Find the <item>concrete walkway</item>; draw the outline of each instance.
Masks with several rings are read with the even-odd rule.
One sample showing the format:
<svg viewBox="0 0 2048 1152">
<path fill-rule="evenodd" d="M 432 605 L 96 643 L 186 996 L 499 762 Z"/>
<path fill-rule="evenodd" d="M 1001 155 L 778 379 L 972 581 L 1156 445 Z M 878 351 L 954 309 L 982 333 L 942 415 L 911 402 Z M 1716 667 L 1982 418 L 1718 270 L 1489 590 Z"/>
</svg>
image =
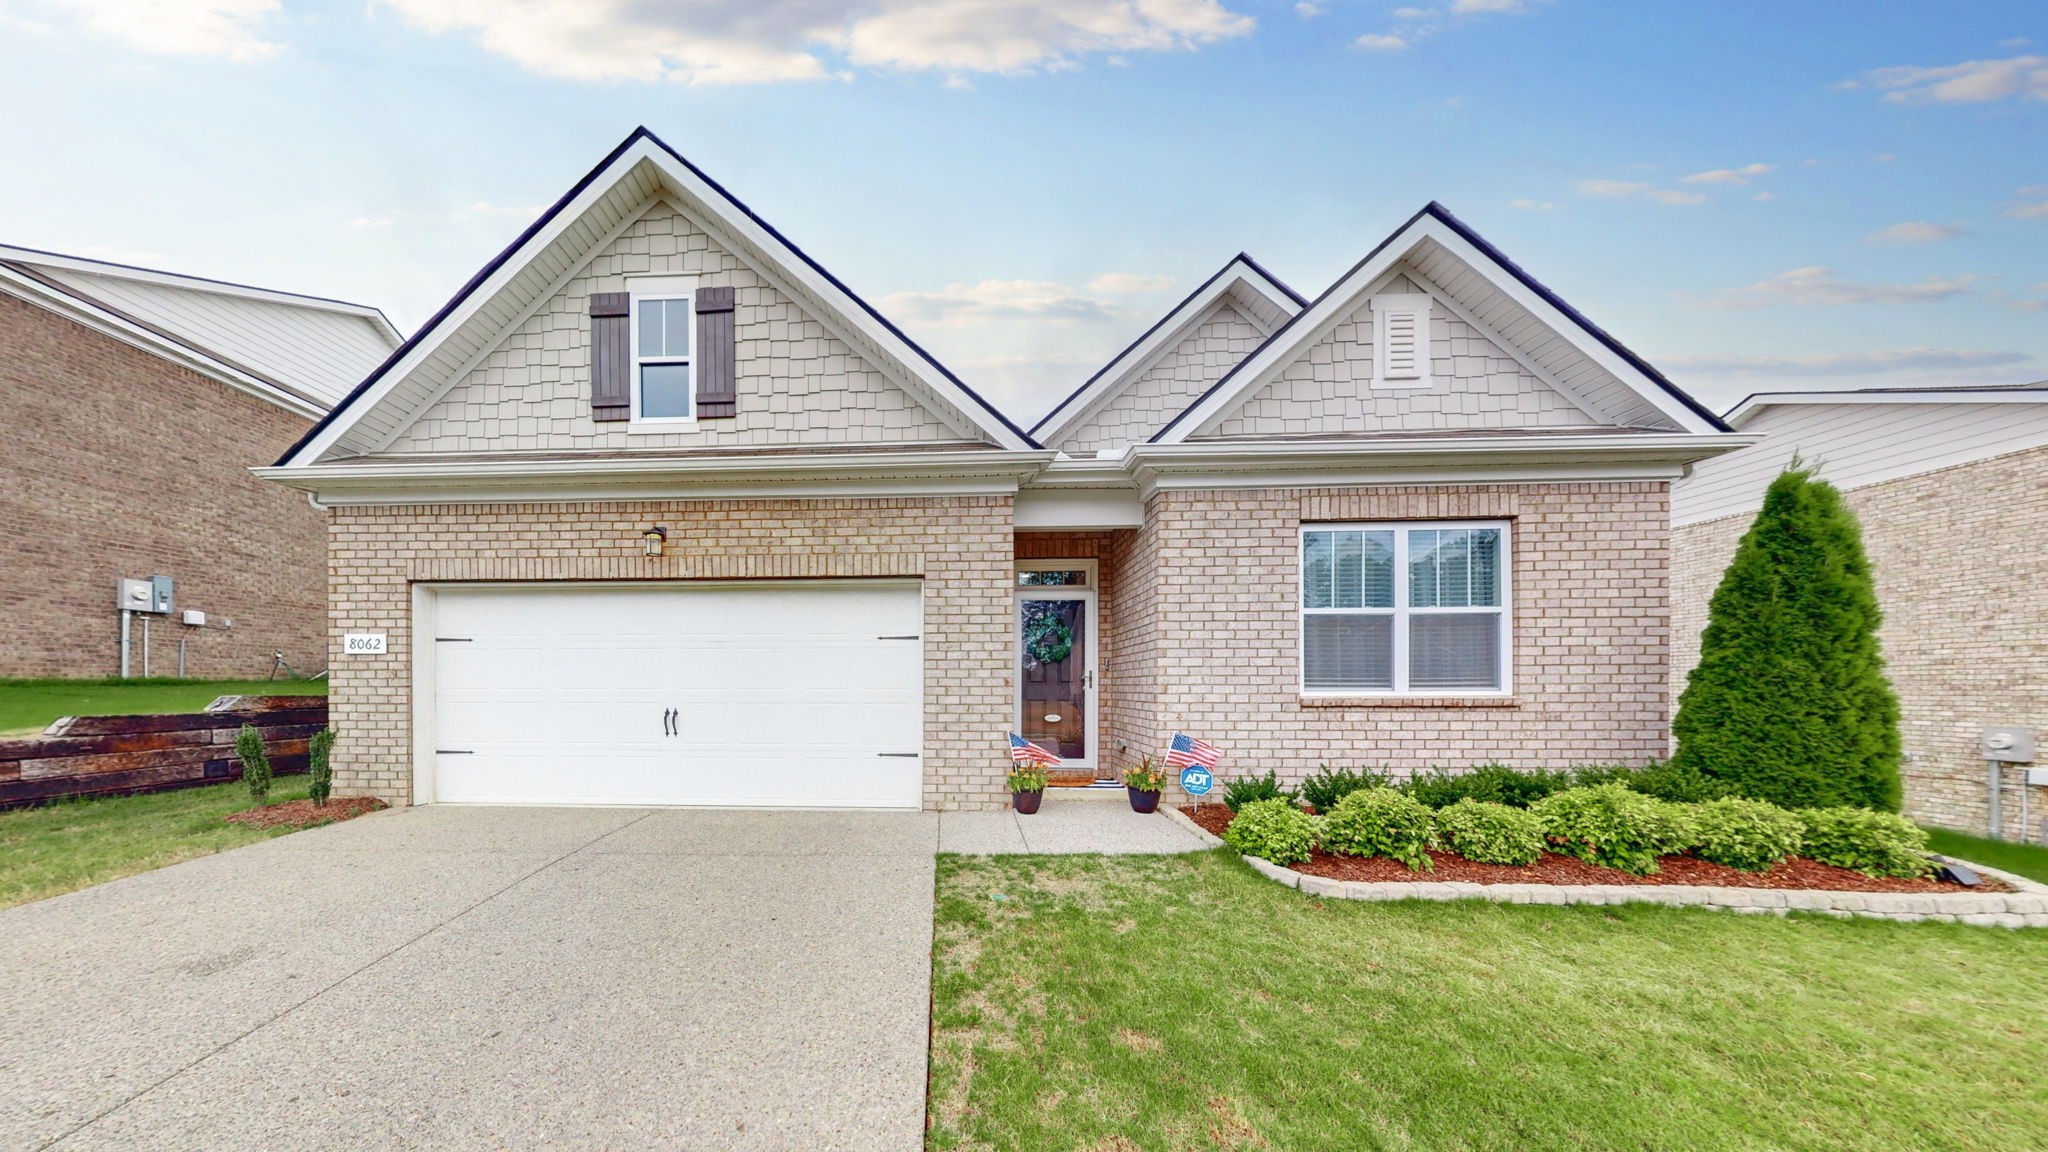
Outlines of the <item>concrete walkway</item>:
<svg viewBox="0 0 2048 1152">
<path fill-rule="evenodd" d="M 0 1150 L 478 1148 L 919 1149 L 923 1139 L 934 851 L 1171 851 L 1201 846 L 1169 821 L 1094 800 L 1049 801 L 1041 815 L 427 807 L 390 812 L 288 836 L 0 913 Z"/>
<path fill-rule="evenodd" d="M 1189 852 L 1207 847 L 1200 837 L 1159 814 L 1140 815 L 1130 810 L 1124 791 L 1057 789 L 1047 791 L 1039 812 L 1028 817 L 1009 811 L 941 814 L 938 848 L 942 852 L 969 854 L 1076 853 L 1131 854 Z"/>
</svg>

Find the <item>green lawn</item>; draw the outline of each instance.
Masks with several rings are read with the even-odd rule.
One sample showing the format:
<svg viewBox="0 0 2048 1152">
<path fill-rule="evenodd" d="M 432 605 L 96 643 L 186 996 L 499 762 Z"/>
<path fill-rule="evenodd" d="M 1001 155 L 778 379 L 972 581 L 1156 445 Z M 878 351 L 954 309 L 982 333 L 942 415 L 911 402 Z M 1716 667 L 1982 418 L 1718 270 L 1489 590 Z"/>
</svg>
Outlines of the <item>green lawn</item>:
<svg viewBox="0 0 2048 1152">
<path fill-rule="evenodd" d="M 2037 881 L 2048 882 L 2048 847 L 1997 840 L 1991 840 L 1941 828 L 1928 827 L 1931 849 L 1938 853 L 2014 873 Z"/>
<path fill-rule="evenodd" d="M 252 806 L 245 784 L 238 782 L 138 796 L 66 801 L 44 807 L 0 812 L 0 908 L 40 899 L 275 836 L 287 830 L 254 830 L 224 822 L 223 816 Z M 307 777 L 296 775 L 277 778 L 269 792 L 272 804 L 307 796 Z"/>
<path fill-rule="evenodd" d="M 173 713 L 199 711 L 218 696 L 231 694 L 326 695 L 328 688 L 327 680 L 264 680 L 205 681 L 155 678 L 147 680 L 0 680 L 0 735 L 39 731 L 61 716 Z"/>
<path fill-rule="evenodd" d="M 1654 906 L 1532 907 L 1473 902 L 1380 904 L 1317 900 L 1273 884 L 1220 850 L 1183 857 L 940 857 L 934 967 L 931 1149 L 1034 1149 L 1124 1152 L 1207 1149 L 1363 1150 L 1604 1149 L 1997 1149 L 2037 1146 L 2048 1121 L 2039 1075 L 2048 1064 L 2048 932 L 1735 914 Z"/>
</svg>

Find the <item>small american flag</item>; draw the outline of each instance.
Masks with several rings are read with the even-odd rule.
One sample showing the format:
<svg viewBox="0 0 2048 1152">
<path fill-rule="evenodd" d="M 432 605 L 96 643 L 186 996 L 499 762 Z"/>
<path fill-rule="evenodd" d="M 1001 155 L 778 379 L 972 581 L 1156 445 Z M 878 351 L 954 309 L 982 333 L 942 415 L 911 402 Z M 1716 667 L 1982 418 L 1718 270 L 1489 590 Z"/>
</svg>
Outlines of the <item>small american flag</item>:
<svg viewBox="0 0 2048 1152">
<path fill-rule="evenodd" d="M 1009 735 L 1011 759 L 1017 763 L 1035 763 L 1057 768 L 1063 762 L 1058 755 L 1036 744 L 1032 743 L 1015 733 Z"/>
<path fill-rule="evenodd" d="M 1173 768 L 1196 766 L 1213 771 L 1219 762 L 1219 754 L 1214 745 L 1176 732 L 1171 739 L 1165 758 L 1166 766 Z"/>
</svg>

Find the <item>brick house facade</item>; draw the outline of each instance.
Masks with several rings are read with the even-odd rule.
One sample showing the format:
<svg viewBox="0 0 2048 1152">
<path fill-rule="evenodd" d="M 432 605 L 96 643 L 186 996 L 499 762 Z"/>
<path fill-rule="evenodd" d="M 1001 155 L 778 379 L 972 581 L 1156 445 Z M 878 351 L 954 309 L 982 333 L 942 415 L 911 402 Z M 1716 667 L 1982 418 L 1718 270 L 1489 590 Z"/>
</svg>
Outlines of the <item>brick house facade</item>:
<svg viewBox="0 0 2048 1152">
<path fill-rule="evenodd" d="M 131 628 L 130 665 L 134 675 L 173 676 L 181 674 L 201 678 L 263 678 L 279 652 L 305 675 L 326 667 L 326 528 L 324 516 L 299 495 L 251 475 L 305 433 L 350 376 L 362 373 L 397 342 L 375 309 L 0 245 L 0 423 L 11 434 L 0 475 L 0 605 L 12 627 L 12 642 L 0 649 L 0 677 L 110 677 L 121 671 L 117 580 L 165 574 L 174 580 L 176 608 L 205 612 L 204 625 L 185 625 L 181 616 L 139 617 Z"/>
<path fill-rule="evenodd" d="M 10 295 L 0 296 L 0 425 L 18 432 L 0 460 L 0 540 L 0 605 L 13 625 L 13 642 L 0 648 L 0 677 L 107 677 L 119 671 L 119 621 L 114 594 L 117 579 L 162 573 L 174 576 L 178 604 L 207 611 L 208 626 L 190 629 L 172 620 L 153 621 L 151 674 L 175 675 L 182 643 L 186 675 L 216 678 L 263 677 L 278 651 L 307 673 L 325 667 L 325 518 L 300 495 L 260 481 L 248 472 L 293 442 L 312 421 Z M 143 672 L 139 624 L 131 641 L 133 671 Z"/>
<path fill-rule="evenodd" d="M 831 740 L 841 772 L 877 782 L 851 803 L 963 809 L 1005 804 L 1008 734 L 1060 722 L 1081 733 L 1059 739 L 1073 762 L 1106 777 L 1186 729 L 1222 745 L 1232 768 L 1298 778 L 1321 762 L 1413 770 L 1488 761 L 1544 766 L 1641 759 L 1664 748 L 1669 677 L 1668 484 L 1690 463 L 1731 447 L 1718 422 L 1433 204 L 1312 305 L 1240 255 L 1027 435 L 699 171 L 644 131 L 635 134 L 265 476 L 314 493 L 331 507 L 337 789 L 400 801 L 718 803 L 705 781 L 757 773 L 748 803 L 805 805 L 826 794 L 804 762 Z M 1357 609 L 1385 620 L 1317 625 L 1345 667 L 1377 659 L 1392 683 L 1425 685 L 1397 694 L 1305 685 L 1305 528 L 1397 524 L 1373 577 L 1431 600 Z M 717 587 L 730 621 L 689 620 L 690 636 L 590 623 L 575 605 L 619 593 L 663 597 L 679 613 Z M 915 636 L 830 615 L 831 590 L 849 582 L 916 580 L 922 616 Z M 420 614 L 478 587 L 507 590 L 501 615 L 426 634 Z M 887 718 L 904 667 L 887 645 L 917 641 L 920 748 Z M 1035 646 L 1030 600 L 1051 598 L 1093 629 L 1089 644 Z M 744 606 L 748 588 L 820 614 L 814 643 Z M 683 727 L 663 694 L 640 691 L 686 662 L 699 690 Z M 1457 692 L 1372 647 L 1468 661 Z M 658 380 L 687 378 L 699 397 L 681 418 L 648 419 Z M 914 798 L 880 784 L 890 758 L 917 757 L 923 785 Z M 799 691 L 780 669 L 844 668 L 843 680 Z M 599 332 L 602 316 L 631 316 L 633 341 Z M 630 419 L 600 380 L 634 381 Z M 1019 567 L 1088 561 L 1048 582 Z M 1412 623 L 1432 611 L 1475 613 L 1432 628 Z M 1026 675 L 1071 695 L 1030 697 Z M 821 735 L 807 713 L 848 717 Z M 345 637 L 383 644 L 344 656 Z"/>
</svg>

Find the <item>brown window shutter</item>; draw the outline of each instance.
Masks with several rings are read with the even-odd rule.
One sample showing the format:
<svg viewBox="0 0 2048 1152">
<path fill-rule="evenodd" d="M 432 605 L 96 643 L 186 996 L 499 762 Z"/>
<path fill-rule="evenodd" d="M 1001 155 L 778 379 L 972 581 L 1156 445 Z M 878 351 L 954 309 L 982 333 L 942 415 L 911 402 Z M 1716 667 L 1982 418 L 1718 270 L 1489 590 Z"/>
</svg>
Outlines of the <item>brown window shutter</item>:
<svg viewBox="0 0 2048 1152">
<path fill-rule="evenodd" d="M 591 409 L 593 421 L 628 421 L 631 413 L 631 389 L 630 294 L 622 292 L 612 293 L 592 293 L 588 309 L 591 317 Z"/>
<path fill-rule="evenodd" d="M 734 290 L 730 287 L 703 287 L 696 290 L 694 302 L 697 326 L 695 415 L 699 419 L 734 418 L 736 414 L 735 322 Z"/>
</svg>

